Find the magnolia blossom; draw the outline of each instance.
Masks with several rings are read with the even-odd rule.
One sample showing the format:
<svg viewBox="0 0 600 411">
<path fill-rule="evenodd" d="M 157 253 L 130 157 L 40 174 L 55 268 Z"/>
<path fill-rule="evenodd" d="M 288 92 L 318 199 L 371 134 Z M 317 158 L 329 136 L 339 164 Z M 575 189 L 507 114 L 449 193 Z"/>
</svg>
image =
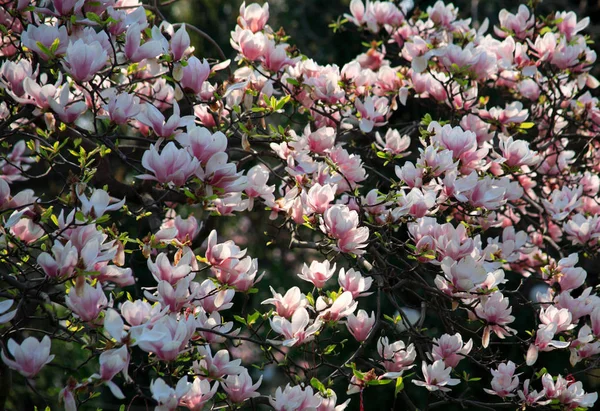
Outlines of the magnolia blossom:
<svg viewBox="0 0 600 411">
<path fill-rule="evenodd" d="M 412 343 L 406 346 L 402 339 L 390 344 L 387 337 L 382 337 L 378 340 L 377 349 L 379 355 L 382 359 L 383 365 L 387 372 L 386 375 L 390 378 L 394 378 L 401 376 L 404 371 L 413 368 L 417 353 L 413 344 Z"/>
<path fill-rule="evenodd" d="M 205 380 L 197 377 L 195 377 L 193 383 L 187 383 L 187 377 L 184 377 L 176 386 L 176 396 L 187 389 L 186 393 L 179 397 L 179 405 L 183 405 L 190 410 L 195 411 L 201 411 L 204 407 L 214 396 L 219 386 L 217 382 L 214 383 L 211 388 L 209 380 Z M 181 383 L 182 380 L 186 382 L 186 384 Z"/>
<path fill-rule="evenodd" d="M 306 298 L 299 288 L 295 286 L 289 289 L 283 296 L 279 293 L 277 293 L 271 286 L 270 288 L 273 298 L 266 299 L 260 304 L 271 304 L 275 305 L 275 309 L 278 316 L 285 318 L 289 318 L 296 312 L 298 308 L 305 307 L 308 303 Z"/>
<path fill-rule="evenodd" d="M 506 326 L 513 322 L 515 318 L 510 314 L 513 308 L 509 307 L 509 302 L 508 298 L 504 297 L 501 292 L 494 292 L 488 297 L 484 299 L 480 304 L 475 307 L 475 312 L 478 317 L 488 322 L 484 329 L 482 340 L 482 344 L 485 349 L 489 344 L 491 330 L 499 337 L 503 339 L 508 335 L 510 335 L 516 331 Z"/>
<path fill-rule="evenodd" d="M 358 215 L 356 211 L 350 210 L 347 206 L 341 205 L 333 205 L 324 213 L 324 221 L 320 228 L 323 232 L 336 239 L 339 250 L 343 252 L 349 252 L 360 255 L 366 252 L 362 249 L 367 246 L 366 242 L 369 236 L 369 229 L 366 227 L 358 227 Z"/>
<path fill-rule="evenodd" d="M 177 384 L 175 389 L 172 388 L 161 378 L 151 381 L 150 390 L 152 394 L 152 398 L 159 404 L 155 409 L 157 411 L 174 411 L 177 407 L 181 398 L 189 391 L 191 387 L 187 380 L 187 376 L 182 378 L 181 378 Z"/>
<path fill-rule="evenodd" d="M 367 312 L 362 309 L 358 311 L 357 315 L 351 314 L 347 317 L 346 325 L 349 331 L 354 337 L 358 342 L 362 342 L 366 340 L 374 326 L 376 319 L 373 311 L 369 317 Z"/>
<path fill-rule="evenodd" d="M 312 387 L 308 386 L 303 389 L 300 385 L 295 386 L 291 386 L 288 383 L 283 391 L 279 386 L 275 393 L 275 397 L 270 397 L 269 400 L 270 403 L 276 411 L 302 411 L 315 410 L 321 404 L 321 398 L 317 395 L 313 393 Z"/>
<path fill-rule="evenodd" d="M 230 400 L 235 403 L 241 403 L 248 399 L 257 397 L 260 395 L 257 391 L 262 382 L 262 375 L 255 384 L 252 384 L 252 379 L 245 368 L 243 371 L 237 375 L 230 375 L 223 381 L 222 385 Z"/>
<path fill-rule="evenodd" d="M 246 370 L 241 365 L 241 360 L 239 359 L 230 361 L 230 356 L 228 350 L 220 350 L 212 356 L 210 345 L 208 345 L 198 347 L 198 352 L 203 358 L 198 362 L 194 362 L 193 369 L 199 374 L 215 379 L 219 379 L 226 375 L 236 375 L 241 373 Z"/>
<path fill-rule="evenodd" d="M 443 360 L 438 360 L 433 363 L 434 364 L 428 365 L 424 361 L 422 364 L 422 370 L 424 378 L 424 381 L 417 380 L 413 380 L 414 385 L 423 386 L 430 391 L 435 391 L 439 390 L 444 391 L 451 391 L 451 389 L 446 386 L 452 386 L 460 384 L 460 380 L 451 378 L 449 374 L 453 371 L 451 367 L 446 367 Z"/>
<path fill-rule="evenodd" d="M 314 334 L 320 330 L 322 323 L 320 319 L 316 319 L 309 327 L 310 319 L 307 309 L 299 306 L 294 313 L 290 321 L 283 317 L 275 316 L 270 320 L 271 328 L 277 333 L 282 335 L 285 339 L 282 344 L 290 347 L 303 344 L 314 339 Z"/>
<path fill-rule="evenodd" d="M 87 322 L 95 320 L 103 309 L 108 305 L 108 301 L 99 281 L 94 288 L 89 283 L 85 282 L 82 288 L 75 287 L 71 288 L 65 300 L 66 305 L 83 321 Z"/>
<path fill-rule="evenodd" d="M 434 339 L 431 356 L 434 361 L 443 360 L 446 366 L 453 368 L 455 368 L 464 357 L 469 354 L 473 346 L 473 341 L 471 339 L 463 345 L 462 336 L 458 333 L 454 335 L 444 334 L 438 339 Z"/>
<path fill-rule="evenodd" d="M 41 342 L 33 337 L 26 338 L 21 344 L 17 344 L 12 338 L 8 340 L 7 346 L 9 354 L 14 358 L 11 360 L 2 349 L 0 353 L 3 362 L 9 367 L 17 371 L 27 378 L 31 378 L 38 374 L 43 367 L 54 359 L 55 355 L 50 355 L 51 341 L 48 336 L 44 336 Z"/>
<path fill-rule="evenodd" d="M 370 288 L 372 284 L 373 280 L 371 277 L 365 277 L 361 275 L 361 273 L 351 268 L 346 271 L 344 268 L 341 268 L 338 277 L 338 284 L 342 287 L 343 291 L 347 291 L 352 293 L 352 297 L 354 298 L 367 296 L 371 294 L 367 292 Z"/>
<path fill-rule="evenodd" d="M 315 306 L 316 310 L 319 314 L 319 318 L 320 318 L 326 321 L 337 321 L 351 314 L 355 311 L 358 304 L 352 297 L 352 292 L 344 292 L 333 300 L 330 298 L 325 298 L 321 295 L 317 300 Z"/>
<path fill-rule="evenodd" d="M 303 266 L 301 274 L 297 276 L 305 281 L 310 282 L 317 288 L 323 288 L 326 282 L 335 274 L 336 270 L 336 264 L 331 265 L 329 260 L 325 260 L 324 262 L 312 261 L 309 268 L 305 263 Z"/>
<path fill-rule="evenodd" d="M 181 186 L 185 184 L 188 179 L 197 173 L 200 167 L 199 161 L 191 156 L 186 150 L 177 148 L 173 142 L 168 142 L 159 155 L 157 145 L 152 144 L 142 157 L 142 164 L 146 170 L 150 171 L 153 174 L 145 174 L 137 176 L 137 178 L 148 180 L 154 180 L 163 183 L 170 183 L 176 186 Z"/>
<path fill-rule="evenodd" d="M 491 383 L 492 389 L 484 389 L 487 393 L 499 396 L 503 398 L 506 397 L 512 397 L 516 394 L 512 394 L 519 385 L 519 377 L 515 373 L 516 365 L 511 361 L 499 364 L 497 369 L 492 369 L 491 371 L 493 378 Z"/>
</svg>

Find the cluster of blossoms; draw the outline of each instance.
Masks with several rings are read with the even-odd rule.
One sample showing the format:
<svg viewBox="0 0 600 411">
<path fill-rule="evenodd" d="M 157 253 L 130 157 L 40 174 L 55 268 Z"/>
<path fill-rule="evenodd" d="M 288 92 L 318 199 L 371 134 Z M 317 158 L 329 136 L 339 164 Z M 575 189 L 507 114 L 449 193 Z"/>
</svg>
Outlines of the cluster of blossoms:
<svg viewBox="0 0 600 411">
<path fill-rule="evenodd" d="M 21 394 L 37 376 L 60 364 L 54 379 L 65 385 L 55 401 L 72 411 L 106 388 L 123 404 L 154 404 L 158 410 L 253 407 L 266 404 L 277 410 L 342 411 L 351 403 L 364 409 L 364 396 L 393 382 L 389 398 L 415 410 L 431 398 L 470 408 L 553 406 L 564 410 L 594 408 L 598 394 L 584 390 L 585 375 L 598 366 L 600 350 L 600 300 L 597 274 L 590 272 L 600 250 L 600 101 L 591 93 L 600 83 L 590 73 L 597 57 L 583 31 L 590 21 L 562 11 L 542 18 L 523 4 L 515 14 L 503 9 L 492 31 L 486 21 L 476 30 L 455 8 L 439 1 L 422 13 L 407 2 L 353 0 L 343 23 L 374 39 L 366 51 L 344 65 L 322 65 L 297 51 L 284 31 L 269 27 L 269 5 L 243 4 L 230 43 L 236 53 L 235 68 L 219 48 L 220 61 L 196 56 L 185 24 L 169 24 L 156 5 L 132 0 L 74 1 L 0 0 L 1 55 L 0 78 L 0 348 L 3 365 L 25 377 L 12 379 Z M 300 263 L 277 276 L 273 267 L 262 272 L 248 237 L 258 237 L 240 223 L 247 215 L 269 216 L 279 234 L 266 234 L 270 245 L 289 245 L 289 261 Z M 566 377 L 544 367 L 564 353 Z M 421 117 L 412 119 L 406 105 L 416 102 L 426 108 Z M 224 215 L 237 222 L 234 241 L 222 239 L 229 230 Z M 67 343 L 77 347 L 82 364 L 64 356 Z M 486 389 L 472 397 L 471 382 L 483 379 Z"/>
</svg>

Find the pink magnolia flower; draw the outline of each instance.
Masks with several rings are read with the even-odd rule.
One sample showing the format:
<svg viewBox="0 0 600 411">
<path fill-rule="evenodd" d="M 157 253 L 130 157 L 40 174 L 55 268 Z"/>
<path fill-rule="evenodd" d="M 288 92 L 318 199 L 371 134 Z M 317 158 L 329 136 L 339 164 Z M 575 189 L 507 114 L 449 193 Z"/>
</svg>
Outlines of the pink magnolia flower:
<svg viewBox="0 0 600 411">
<path fill-rule="evenodd" d="M 119 372 L 123 372 L 127 379 L 127 369 L 129 365 L 130 355 L 127 346 L 124 345 L 119 348 L 105 351 L 101 354 L 99 359 L 100 365 L 100 378 L 105 381 L 115 396 L 120 399 L 124 399 L 125 397 L 117 385 L 111 381 Z"/>
<path fill-rule="evenodd" d="M 262 164 L 258 164 L 250 169 L 247 174 L 247 184 L 245 188 L 245 192 L 248 196 L 250 201 L 248 207 L 251 211 L 254 198 L 261 197 L 264 199 L 274 200 L 273 192 L 275 191 L 275 185 L 270 186 L 267 184 L 270 176 L 270 172 L 268 168 Z"/>
<path fill-rule="evenodd" d="M 192 268 L 190 265 L 192 261 L 195 257 L 191 250 L 182 256 L 176 264 L 172 265 L 165 253 L 160 253 L 157 257 L 154 263 L 150 257 L 147 261 L 148 268 L 156 280 L 158 282 L 163 280 L 168 282 L 173 285 L 185 277 L 191 272 Z"/>
<path fill-rule="evenodd" d="M 89 82 L 107 63 L 108 55 L 106 51 L 98 41 L 88 44 L 81 39 L 69 44 L 67 48 L 63 64 L 66 72 L 77 82 Z"/>
<path fill-rule="evenodd" d="M 308 302 L 305 296 L 296 286 L 289 289 L 283 296 L 275 291 L 271 286 L 270 289 L 273 295 L 273 298 L 266 299 L 260 304 L 271 304 L 275 305 L 275 309 L 278 316 L 285 318 L 290 318 L 298 309 L 306 306 Z"/>
<path fill-rule="evenodd" d="M 310 282 L 316 287 L 320 289 L 324 287 L 325 283 L 335 274 L 336 268 L 336 264 L 331 265 L 330 261 L 326 260 L 322 262 L 314 261 L 311 262 L 310 267 L 305 264 L 303 266 L 301 274 L 297 276 L 305 281 Z"/>
<path fill-rule="evenodd" d="M 191 41 L 186 29 L 185 24 L 182 24 L 180 28 L 175 32 L 170 42 L 171 52 L 173 56 L 173 60 L 176 62 L 183 58 L 194 49 L 190 47 Z"/>
<path fill-rule="evenodd" d="M 441 267 L 445 275 L 445 280 L 440 276 L 436 277 L 435 284 L 441 289 L 449 293 L 458 292 L 468 292 L 480 286 L 487 278 L 487 271 L 482 264 L 469 255 L 456 262 L 450 257 L 445 257 L 441 263 Z"/>
<path fill-rule="evenodd" d="M 159 404 L 155 409 L 157 411 L 175 411 L 178 405 L 180 400 L 191 388 L 186 376 L 184 376 L 178 382 L 175 389 L 172 388 L 161 378 L 151 381 L 150 390 L 152 394 L 152 398 Z"/>
<path fill-rule="evenodd" d="M 172 312 L 178 312 L 191 302 L 195 297 L 194 292 L 190 290 L 190 284 L 193 276 L 189 276 L 180 280 L 174 285 L 170 284 L 168 281 L 162 280 L 158 282 L 155 294 L 151 294 L 148 290 L 143 293 L 149 301 L 158 301 L 162 306 L 167 307 Z"/>
<path fill-rule="evenodd" d="M 361 275 L 361 273 L 351 268 L 347 271 L 343 268 L 339 271 L 338 282 L 341 287 L 342 287 L 343 291 L 351 292 L 353 298 L 362 297 L 372 294 L 367 292 L 370 288 L 372 284 L 373 280 L 371 277 L 365 277 Z"/>
<path fill-rule="evenodd" d="M 99 281 L 94 288 L 86 281 L 82 287 L 74 287 L 70 289 L 65 301 L 66 305 L 84 322 L 89 322 L 95 320 L 103 309 L 108 305 L 108 301 Z"/>
<path fill-rule="evenodd" d="M 519 167 L 524 165 L 535 166 L 540 160 L 539 156 L 537 156 L 537 152 L 531 151 L 527 142 L 523 140 L 515 140 L 511 137 L 504 139 L 500 138 L 500 148 L 502 152 L 502 155 L 505 160 L 504 163 L 510 167 Z"/>
<path fill-rule="evenodd" d="M 554 322 L 549 324 L 540 324 L 540 325 L 536 333 L 536 337 L 534 343 L 529 346 L 526 357 L 526 364 L 532 366 L 537 360 L 539 351 L 551 351 L 557 348 L 568 348 L 571 342 L 565 341 L 553 340 L 554 337 L 557 331 L 557 326 Z"/>
<path fill-rule="evenodd" d="M 152 39 L 147 41 L 142 45 L 141 40 L 142 27 L 138 22 L 131 24 L 127 30 L 126 37 L 125 47 L 124 51 L 127 58 L 133 63 L 137 63 L 145 59 L 149 59 L 154 58 L 160 55 L 164 52 L 163 46 L 159 40 Z"/>
<path fill-rule="evenodd" d="M 145 326 L 136 341 L 139 348 L 147 352 L 153 353 L 160 359 L 164 361 L 174 361 L 185 347 L 196 330 L 197 324 L 196 320 L 192 316 L 178 319 L 172 314 L 159 319 L 151 326 Z"/>
<path fill-rule="evenodd" d="M 26 30 L 21 35 L 21 41 L 22 45 L 33 51 L 42 59 L 46 61 L 57 56 L 64 55 L 69 45 L 69 38 L 66 25 L 54 26 L 44 24 L 37 26 L 33 24 L 28 24 Z M 52 51 L 52 45 L 56 40 L 58 47 L 49 55 L 40 48 L 37 43 L 41 43 L 46 49 Z"/>
<path fill-rule="evenodd" d="M 510 315 L 513 307 L 509 307 L 509 299 L 503 296 L 501 292 L 497 291 L 482 300 L 480 304 L 475 307 L 475 314 L 481 319 L 485 320 L 487 324 L 484 329 L 482 340 L 482 344 L 485 349 L 489 345 L 490 335 L 492 331 L 500 338 L 503 339 L 508 335 L 515 333 L 516 331 L 506 326 L 513 322 L 515 318 Z"/>
<path fill-rule="evenodd" d="M 21 97 L 25 92 L 23 85 L 24 80 L 27 78 L 34 79 L 37 74 L 37 70 L 34 71 L 31 62 L 25 58 L 15 63 L 9 60 L 5 61 L 0 67 L 0 88 L 6 88 L 12 92 L 16 96 Z"/>
<path fill-rule="evenodd" d="M 519 390 L 517 393 L 520 399 L 527 405 L 535 406 L 538 405 L 543 405 L 548 404 L 551 400 L 543 401 L 539 400 L 545 396 L 545 389 L 543 389 L 539 392 L 534 390 L 530 392 L 530 380 L 528 379 L 524 381 L 523 390 Z"/>
<path fill-rule="evenodd" d="M 142 164 L 146 170 L 154 174 L 145 174 L 137 176 L 137 178 L 148 180 L 154 180 L 165 184 L 170 183 L 176 186 L 181 186 L 185 184 L 188 179 L 197 173 L 200 168 L 200 164 L 198 160 L 194 158 L 184 149 L 178 149 L 173 142 L 169 142 L 159 153 L 156 145 L 152 144 L 142 157 Z"/>
<path fill-rule="evenodd" d="M 519 385 L 519 377 L 513 373 L 515 373 L 516 365 L 511 361 L 499 364 L 497 369 L 492 369 L 491 371 L 493 378 L 491 383 L 492 389 L 488 389 L 484 388 L 484 391 L 492 395 L 496 395 L 502 398 L 516 396 L 512 394 Z"/>
<path fill-rule="evenodd" d="M 328 389 L 324 394 L 320 392 L 316 394 L 321 400 L 320 405 L 316 409 L 316 411 L 342 411 L 346 409 L 351 399 L 346 400 L 343 404 L 337 405 L 337 395 L 332 389 Z"/>
<path fill-rule="evenodd" d="M 216 381 L 211 388 L 210 381 L 195 377 L 193 383 L 187 383 L 187 377 L 184 377 L 188 388 L 186 393 L 179 397 L 179 405 L 183 406 L 192 411 L 199 411 L 203 410 L 205 406 L 214 396 L 219 386 L 219 385 Z M 180 392 L 184 392 L 184 388 L 180 388 Z M 176 389 L 179 387 L 180 383 L 178 383 Z"/>
<path fill-rule="evenodd" d="M 388 99 L 383 97 L 376 97 L 368 96 L 362 102 L 358 97 L 355 101 L 355 105 L 357 110 L 360 115 L 359 126 L 361 131 L 368 133 L 372 131 L 374 127 L 383 126 L 386 122 L 386 116 L 390 108 Z"/>
<path fill-rule="evenodd" d="M 232 37 L 232 46 L 239 51 L 243 58 L 250 61 L 254 61 L 262 58 L 264 55 L 267 48 L 267 37 L 261 32 L 254 33 L 250 30 L 244 29 L 237 35 L 237 44 L 235 44 Z"/>
<path fill-rule="evenodd" d="M 60 241 L 56 241 L 52 248 L 52 254 L 45 252 L 43 252 L 38 256 L 37 261 L 44 271 L 47 276 L 53 278 L 67 278 L 71 277 L 79 260 L 79 254 L 77 248 L 73 246 L 72 242 L 70 241 L 63 245 Z"/>
<path fill-rule="evenodd" d="M 78 197 L 81 202 L 81 210 L 84 215 L 89 216 L 96 219 L 104 215 L 105 212 L 110 211 L 118 210 L 125 204 L 125 199 L 119 201 L 109 196 L 107 192 L 101 189 L 94 189 L 90 198 L 88 199 L 83 192 L 81 193 L 78 192 Z M 112 201 L 117 201 L 110 205 L 109 205 Z"/>
<path fill-rule="evenodd" d="M 304 134 L 308 145 L 308 149 L 313 152 L 319 154 L 324 154 L 326 150 L 333 148 L 336 138 L 336 132 L 334 128 L 330 127 L 322 127 L 312 132 L 310 131 L 310 127 L 308 124 L 304 130 Z"/>
<path fill-rule="evenodd" d="M 433 345 L 431 355 L 432 361 L 442 360 L 447 367 L 455 368 L 464 357 L 469 354 L 473 346 L 473 342 L 471 338 L 467 343 L 463 344 L 462 337 L 460 333 L 453 334 L 455 335 L 443 334 L 439 339 L 435 338 L 433 341 Z"/>
<path fill-rule="evenodd" d="M 248 399 L 260 396 L 260 393 L 256 391 L 261 385 L 263 376 L 261 375 L 258 381 L 254 384 L 252 384 L 252 379 L 246 369 L 243 369 L 243 371 L 236 375 L 229 375 L 222 383 L 223 388 L 230 400 L 234 403 L 241 403 Z"/>
<path fill-rule="evenodd" d="M 443 360 L 438 360 L 433 363 L 434 364 L 428 365 L 424 361 L 422 364 L 422 370 L 425 381 L 415 380 L 411 381 L 416 385 L 423 386 L 430 391 L 435 391 L 439 390 L 448 392 L 452 390 L 446 386 L 454 386 L 459 384 L 461 380 L 451 378 L 449 374 L 453 371 L 451 367 L 446 367 Z"/>
<path fill-rule="evenodd" d="M 319 314 L 319 318 L 325 321 L 337 321 L 351 314 L 356 310 L 358 303 L 352 298 L 352 293 L 346 291 L 334 299 L 321 296 L 317 299 L 315 306 L 316 310 Z"/>
<path fill-rule="evenodd" d="M 405 151 L 410 147 L 411 141 L 410 136 L 406 135 L 401 136 L 398 130 L 392 129 L 388 129 L 383 139 L 378 131 L 375 135 L 376 136 L 377 148 L 383 151 L 389 152 L 396 156 L 403 155 L 407 155 L 411 153 Z"/>
<path fill-rule="evenodd" d="M 127 124 L 130 119 L 136 118 L 141 111 L 141 107 L 139 97 L 126 93 L 111 96 L 108 103 L 104 108 L 107 111 L 109 119 L 116 124 L 121 125 Z"/>
<path fill-rule="evenodd" d="M 183 69 L 183 71 L 180 83 L 184 91 L 190 91 L 194 94 L 199 94 L 202 90 L 202 86 L 209 76 L 211 71 L 208 63 L 205 59 L 200 61 L 197 57 L 193 56 L 188 59 L 187 64 Z"/>
<path fill-rule="evenodd" d="M 368 227 L 358 227 L 358 213 L 344 205 L 333 205 L 324 214 L 323 224 L 320 227 L 323 232 L 338 240 L 337 247 L 340 251 L 362 255 L 365 251 L 361 249 L 366 248 L 369 234 Z"/>
<path fill-rule="evenodd" d="M 270 320 L 271 328 L 277 333 L 282 335 L 286 339 L 281 343 L 285 346 L 290 347 L 303 344 L 314 339 L 314 334 L 320 330 L 322 323 L 320 319 L 316 319 L 309 327 L 310 318 L 307 310 L 303 307 L 298 307 L 294 313 L 290 321 L 283 317 L 276 316 Z"/>
<path fill-rule="evenodd" d="M 414 363 L 417 353 L 413 344 L 412 343 L 406 346 L 402 339 L 390 344 L 387 337 L 380 337 L 377 344 L 377 351 L 383 362 L 383 365 L 387 372 L 385 375 L 392 379 L 402 375 L 403 372 L 414 367 Z"/>
<path fill-rule="evenodd" d="M 223 322 L 223 319 L 219 313 L 215 311 L 208 316 L 206 314 L 202 308 L 198 308 L 195 310 L 197 313 L 197 327 L 204 330 L 198 332 L 199 335 L 210 344 L 223 343 L 227 338 L 221 334 L 227 334 L 234 336 L 239 333 L 239 329 L 232 331 L 234 325 L 233 322 Z M 210 331 L 220 332 L 216 334 Z"/>
<path fill-rule="evenodd" d="M 269 17 L 269 3 L 264 3 L 261 7 L 258 3 L 253 3 L 248 6 L 243 2 L 239 10 L 238 24 L 244 29 L 248 29 L 254 33 L 255 33 L 263 29 Z"/>
<path fill-rule="evenodd" d="M 315 410 L 321 404 L 321 398 L 317 395 L 313 393 L 312 387 L 306 386 L 303 391 L 301 386 L 297 385 L 292 387 L 288 383 L 283 391 L 280 386 L 276 389 L 275 396 L 268 399 L 270 403 L 276 411 L 306 411 Z"/>
<path fill-rule="evenodd" d="M 322 185 L 316 182 L 308 191 L 305 195 L 306 203 L 313 212 L 318 214 L 322 214 L 329 208 L 329 204 L 334 200 L 337 189 L 337 185 L 333 185 L 329 184 Z"/>
<path fill-rule="evenodd" d="M 38 374 L 42 368 L 53 360 L 55 356 L 50 354 L 51 344 L 51 340 L 48 336 L 44 336 L 41 342 L 33 337 L 26 338 L 21 344 L 17 344 L 12 338 L 8 340 L 7 347 L 9 352 L 14 360 L 9 359 L 3 349 L 0 353 L 3 362 L 9 367 L 17 371 L 27 378 L 31 378 Z"/>
<path fill-rule="evenodd" d="M 220 311 L 228 309 L 232 307 L 233 303 L 231 302 L 235 295 L 235 290 L 231 289 L 222 289 L 215 284 L 211 279 L 206 279 L 200 285 L 196 282 L 191 282 L 192 292 L 195 296 L 194 304 L 202 307 L 206 312 L 211 313 L 216 311 Z"/>
<path fill-rule="evenodd" d="M 220 189 L 222 192 L 226 193 L 243 191 L 247 183 L 248 179 L 242 175 L 242 172 L 237 172 L 236 164 L 228 162 L 228 155 L 222 151 L 212 156 L 208 161 L 206 165 L 203 180 L 209 187 L 207 187 L 207 193 L 212 195 L 212 187 Z"/>
<path fill-rule="evenodd" d="M 219 350 L 213 357 L 210 346 L 208 345 L 198 347 L 198 353 L 203 357 L 199 362 L 195 361 L 193 367 L 196 373 L 214 379 L 219 379 L 226 375 L 237 375 L 245 371 L 244 367 L 240 365 L 242 361 L 239 359 L 230 361 L 230 356 L 228 350 Z"/>
<path fill-rule="evenodd" d="M 519 7 L 516 15 L 509 12 L 506 9 L 502 9 L 499 14 L 500 27 L 494 27 L 496 35 L 503 38 L 512 33 L 519 39 L 523 39 L 532 35 L 535 22 L 535 16 L 532 15 L 528 7 L 522 4 Z"/>
<path fill-rule="evenodd" d="M 143 110 L 138 114 L 137 119 L 140 123 L 152 128 L 155 134 L 160 137 L 170 137 L 178 132 L 177 128 L 193 125 L 194 120 L 194 116 L 188 116 L 180 117 L 180 109 L 178 103 L 174 101 L 173 106 L 173 114 L 166 121 L 164 114 L 160 112 L 160 110 L 152 104 L 146 103 Z M 173 144 L 171 142 L 167 144 Z"/>
<path fill-rule="evenodd" d="M 358 311 L 357 315 L 351 314 L 347 317 L 346 325 L 349 331 L 354 337 L 358 342 L 362 342 L 366 340 L 374 326 L 376 318 L 373 311 L 369 317 L 367 312 L 362 309 Z"/>
<path fill-rule="evenodd" d="M 227 138 L 223 133 L 219 131 L 212 133 L 207 129 L 203 127 L 192 126 L 187 128 L 187 132 L 178 134 L 175 139 L 183 146 L 187 148 L 190 153 L 204 165 L 212 158 L 214 154 L 225 151 L 227 147 Z"/>
<path fill-rule="evenodd" d="M 577 22 L 577 17 L 575 13 L 571 11 L 567 12 L 563 11 L 564 12 L 556 12 L 554 18 L 557 22 L 556 25 L 558 29 L 561 33 L 565 35 L 566 39 L 570 41 L 576 34 L 583 30 L 588 26 L 590 21 L 589 17 L 584 18 Z"/>
</svg>

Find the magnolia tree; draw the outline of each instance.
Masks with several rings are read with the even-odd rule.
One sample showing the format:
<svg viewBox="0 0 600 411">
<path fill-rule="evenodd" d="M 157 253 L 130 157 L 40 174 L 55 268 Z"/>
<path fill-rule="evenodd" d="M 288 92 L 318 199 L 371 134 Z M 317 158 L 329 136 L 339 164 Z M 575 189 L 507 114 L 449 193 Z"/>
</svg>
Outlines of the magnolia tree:
<svg viewBox="0 0 600 411">
<path fill-rule="evenodd" d="M 538 16 L 535 3 L 500 12 L 498 25 L 474 27 L 452 4 L 437 3 L 423 11 L 405 2 L 352 0 L 349 12 L 332 25 L 333 29 L 359 32 L 366 51 L 342 66 L 321 65 L 300 52 L 283 30 L 269 27 L 269 5 L 242 4 L 229 43 L 238 55 L 230 62 L 214 40 L 208 39 L 221 58 L 215 61 L 194 53 L 189 34 L 207 37 L 199 27 L 166 21 L 157 1 L 146 5 L 134 0 L 1 0 L 2 62 L 0 69 L 0 281 L 1 407 L 17 409 L 23 395 L 68 410 L 100 405 L 112 409 L 233 409 L 318 410 L 369 409 L 366 399 L 409 411 L 448 405 L 471 409 L 587 409 L 597 402 L 590 375 L 600 362 L 600 298 L 596 293 L 600 222 L 600 104 L 590 91 L 600 83 L 589 73 L 597 57 L 584 31 L 589 22 L 567 11 Z M 290 256 L 285 269 L 274 270 L 246 253 L 248 238 Z M 240 221 L 266 222 L 267 234 L 256 234 Z"/>
</svg>

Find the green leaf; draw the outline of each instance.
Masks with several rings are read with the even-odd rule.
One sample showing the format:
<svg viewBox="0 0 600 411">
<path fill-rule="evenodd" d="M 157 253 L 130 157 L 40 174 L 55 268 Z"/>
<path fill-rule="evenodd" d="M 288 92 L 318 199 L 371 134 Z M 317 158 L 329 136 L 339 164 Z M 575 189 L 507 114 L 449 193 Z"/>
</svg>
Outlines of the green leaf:
<svg viewBox="0 0 600 411">
<path fill-rule="evenodd" d="M 256 311 L 252 314 L 247 316 L 247 325 L 251 325 L 255 323 L 261 315 L 259 311 Z"/>
<path fill-rule="evenodd" d="M 378 379 L 374 380 L 367 381 L 366 385 L 369 386 L 378 386 L 390 384 L 392 381 L 392 380 L 383 379 L 385 380 L 376 380 Z"/>
<path fill-rule="evenodd" d="M 398 377 L 396 380 L 395 389 L 395 398 L 404 388 L 403 378 L 402 377 Z"/>
<path fill-rule="evenodd" d="M 323 393 L 326 391 L 326 387 L 324 385 L 321 381 L 314 377 L 310 380 L 310 382 L 311 386 L 315 389 L 322 393 Z"/>
<path fill-rule="evenodd" d="M 332 345 L 328 345 L 324 351 L 324 355 L 328 355 L 332 353 L 335 349 L 336 348 L 336 344 L 330 344 Z"/>
</svg>

